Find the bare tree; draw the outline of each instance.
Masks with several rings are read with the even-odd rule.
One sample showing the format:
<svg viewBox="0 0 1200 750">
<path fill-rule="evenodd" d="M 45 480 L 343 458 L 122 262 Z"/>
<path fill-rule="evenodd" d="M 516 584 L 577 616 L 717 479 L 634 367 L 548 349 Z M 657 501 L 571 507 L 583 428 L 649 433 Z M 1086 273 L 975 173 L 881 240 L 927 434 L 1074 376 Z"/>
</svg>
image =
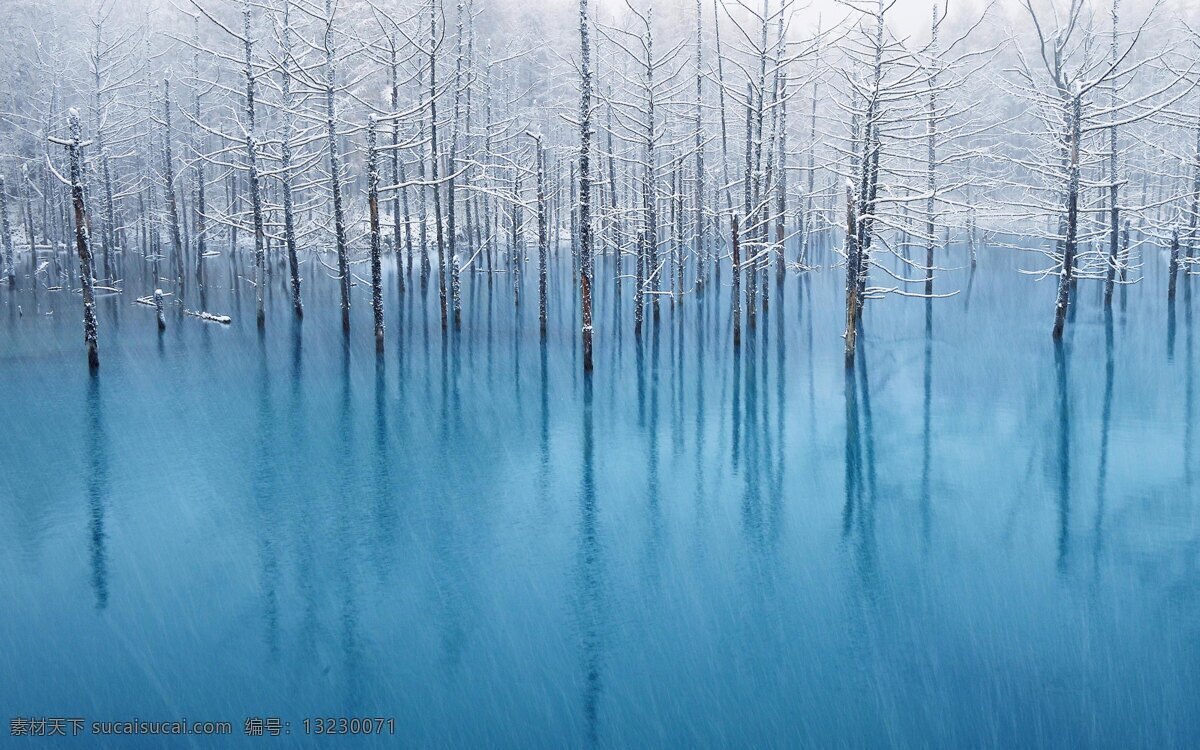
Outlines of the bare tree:
<svg viewBox="0 0 1200 750">
<path fill-rule="evenodd" d="M 379 212 L 379 189 L 380 185 L 378 156 L 377 119 L 373 114 L 368 120 L 367 131 L 367 164 L 368 198 L 370 229 L 369 235 L 373 318 L 376 352 L 384 351 L 384 312 L 382 292 L 381 248 L 382 242 Z"/>
<path fill-rule="evenodd" d="M 589 45 L 589 24 L 587 0 L 579 0 L 579 18 L 581 53 L 579 62 L 581 79 L 580 98 L 579 211 L 581 309 L 582 319 L 583 367 L 586 373 L 593 369 L 592 352 L 592 230 L 591 207 L 591 176 L 592 90 L 591 63 Z"/>
<path fill-rule="evenodd" d="M 1103 196 L 1110 201 L 1110 211 L 1117 206 L 1113 190 L 1117 187 L 1113 141 L 1116 127 L 1148 121 L 1163 112 L 1187 92 L 1177 85 L 1186 79 L 1191 69 L 1170 74 L 1165 81 L 1130 97 L 1119 96 L 1123 81 L 1165 60 L 1172 48 L 1165 44 L 1152 56 L 1136 58 L 1132 55 L 1158 8 L 1155 4 L 1130 35 L 1124 50 L 1115 50 L 1110 43 L 1108 55 L 1095 54 L 1094 35 L 1082 0 L 1072 0 L 1065 14 L 1053 13 L 1052 28 L 1029 0 L 1022 2 L 1032 28 L 1033 50 L 1041 66 L 1034 67 L 1021 44 L 1015 44 L 1017 59 L 1015 93 L 1031 102 L 1044 133 L 1039 152 L 1014 159 L 1030 179 L 1022 185 L 1028 195 L 1019 202 L 1027 211 L 1048 212 L 1058 217 L 1052 247 L 1045 251 L 1055 262 L 1058 280 L 1052 336 L 1057 340 L 1062 337 L 1076 277 L 1108 281 L 1108 270 L 1115 262 L 1111 212 L 1108 226 L 1097 230 L 1109 237 L 1109 250 L 1102 255 L 1087 249 L 1088 234 L 1081 232 L 1081 215 L 1092 212 L 1085 203 L 1092 188 L 1083 171 L 1102 158 L 1102 152 L 1084 142 L 1093 133 L 1109 134 L 1107 160 L 1111 174 Z M 1107 88 L 1108 106 L 1100 106 L 1095 98 Z M 1112 14 L 1115 32 L 1116 8 Z"/>
<path fill-rule="evenodd" d="M 12 235 L 9 217 L 7 189 L 3 175 L 0 175 L 0 236 L 0 247 L 3 251 L 4 266 L 3 271 L 10 287 L 16 287 L 16 277 L 14 268 Z"/>
<path fill-rule="evenodd" d="M 97 322 L 95 311 L 95 298 L 88 219 L 84 199 L 83 168 L 83 148 L 91 143 L 83 140 L 81 124 L 77 110 L 71 109 L 69 113 L 69 139 L 49 138 L 50 142 L 66 147 L 70 166 L 69 180 L 74 214 L 76 252 L 78 257 L 83 300 L 84 339 L 87 350 L 89 367 L 94 370 L 99 367 Z"/>
</svg>

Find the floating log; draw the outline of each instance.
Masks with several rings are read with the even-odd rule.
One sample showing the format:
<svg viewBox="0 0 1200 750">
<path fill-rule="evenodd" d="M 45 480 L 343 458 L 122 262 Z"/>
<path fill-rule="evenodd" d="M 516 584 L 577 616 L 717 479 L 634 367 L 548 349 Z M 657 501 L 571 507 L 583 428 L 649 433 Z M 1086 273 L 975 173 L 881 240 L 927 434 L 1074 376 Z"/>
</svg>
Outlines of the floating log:
<svg viewBox="0 0 1200 750">
<path fill-rule="evenodd" d="M 183 314 L 199 318 L 206 321 L 218 323 L 226 325 L 231 324 L 232 320 L 230 316 L 224 315 L 218 315 L 203 311 L 194 311 L 182 308 Z"/>
<path fill-rule="evenodd" d="M 155 295 L 146 295 L 135 299 L 136 303 L 151 307 L 156 307 Z M 161 290 L 156 290 L 156 294 L 161 294 L 163 297 L 172 296 L 172 293 L 162 293 Z"/>
<path fill-rule="evenodd" d="M 207 321 L 227 325 L 232 323 L 231 316 L 215 314 L 204 311 L 198 311 L 190 310 L 181 306 L 180 308 L 183 314 L 201 319 Z M 154 294 L 136 298 L 136 303 L 152 307 L 157 307 Z M 163 297 L 171 296 L 171 293 L 164 293 L 157 291 Z"/>
</svg>

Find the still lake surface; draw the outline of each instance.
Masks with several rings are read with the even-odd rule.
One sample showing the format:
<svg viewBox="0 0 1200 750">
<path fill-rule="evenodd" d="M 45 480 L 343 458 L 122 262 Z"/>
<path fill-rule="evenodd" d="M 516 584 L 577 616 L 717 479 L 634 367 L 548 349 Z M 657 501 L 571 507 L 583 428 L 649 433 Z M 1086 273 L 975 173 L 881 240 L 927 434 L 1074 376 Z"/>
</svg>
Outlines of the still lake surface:
<svg viewBox="0 0 1200 750">
<path fill-rule="evenodd" d="M 0 707 L 7 716 L 232 721 L 238 742 L 246 716 L 280 716 L 299 740 L 305 716 L 392 716 L 402 746 L 1023 746 L 1195 747 L 1200 740 L 1200 466 L 1195 379 L 1200 279 L 1181 284 L 1173 315 L 1168 308 L 1164 257 L 1148 253 L 1141 283 L 1119 290 L 1109 318 L 1096 282 L 1080 282 L 1064 348 L 1051 344 L 1053 284 L 1018 272 L 1044 264 L 1040 256 L 988 249 L 972 275 L 958 251 L 938 286 L 961 293 L 935 302 L 895 297 L 868 303 L 859 366 L 850 377 L 842 367 L 842 270 L 788 276 L 736 356 L 730 344 L 728 268 L 719 290 L 649 318 L 640 346 L 633 330 L 629 282 L 616 317 L 610 258 L 598 262 L 595 376 L 582 377 L 568 261 L 553 269 L 550 336 L 539 341 L 533 265 L 514 308 L 509 277 L 464 274 L 462 332 L 442 336 L 436 278 L 398 294 L 393 267 L 387 267 L 387 351 L 377 359 L 370 330 L 369 288 L 356 285 L 350 343 L 341 334 L 336 285 L 316 263 L 305 266 L 306 319 L 294 322 L 280 270 L 270 280 L 266 332 L 255 329 L 253 288 L 230 289 L 227 258 L 213 258 L 206 309 L 234 316 L 228 328 L 169 313 L 165 335 L 130 294 L 100 300 L 100 375 L 88 376 L 77 297 L 0 289 Z M 191 738 L 197 746 L 223 746 L 228 740 Z"/>
</svg>

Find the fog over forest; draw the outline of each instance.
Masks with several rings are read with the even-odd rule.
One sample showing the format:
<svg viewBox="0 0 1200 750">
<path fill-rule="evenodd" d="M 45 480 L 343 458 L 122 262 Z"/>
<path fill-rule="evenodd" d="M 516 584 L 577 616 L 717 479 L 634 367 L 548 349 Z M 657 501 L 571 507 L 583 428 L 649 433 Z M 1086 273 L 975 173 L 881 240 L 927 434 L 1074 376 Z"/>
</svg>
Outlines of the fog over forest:
<svg viewBox="0 0 1200 750">
<path fill-rule="evenodd" d="M 847 357 L 862 302 L 891 292 L 939 297 L 937 248 L 961 241 L 971 248 L 1013 246 L 1044 254 L 1027 265 L 1032 275 L 1058 275 L 1057 337 L 1076 278 L 1104 282 L 1107 296 L 1139 266 L 1143 246 L 1174 246 L 1172 269 L 1190 272 L 1200 231 L 1200 99 L 1197 37 L 1181 4 L 836 2 L 558 3 L 404 3 L 367 0 L 185 0 L 147 3 L 10 1 L 3 36 L 9 60 L 0 90 L 0 170 L 15 217 L 4 264 L 15 284 L 16 252 L 71 245 L 70 186 L 77 183 L 89 235 L 77 241 L 103 286 L 136 253 L 154 276 L 202 277 L 206 256 L 251 242 L 254 279 L 286 253 L 296 314 L 302 315 L 301 261 L 315 258 L 341 280 L 345 327 L 357 263 L 372 262 L 377 329 L 381 340 L 380 258 L 394 252 L 427 277 L 436 261 L 443 321 L 461 319 L 460 280 L 464 269 L 519 272 L 533 246 L 553 254 L 569 239 L 574 265 L 590 277 L 595 255 L 616 255 L 618 280 L 633 266 L 636 326 L 661 294 L 697 293 L 725 260 L 746 273 L 746 315 L 753 316 L 760 275 L 809 268 L 812 242 L 833 243 L 852 277 Z M 55 251 L 45 269 L 34 263 L 26 275 L 62 274 L 63 257 Z M 583 336 L 590 337 L 588 291 L 583 288 Z"/>
</svg>

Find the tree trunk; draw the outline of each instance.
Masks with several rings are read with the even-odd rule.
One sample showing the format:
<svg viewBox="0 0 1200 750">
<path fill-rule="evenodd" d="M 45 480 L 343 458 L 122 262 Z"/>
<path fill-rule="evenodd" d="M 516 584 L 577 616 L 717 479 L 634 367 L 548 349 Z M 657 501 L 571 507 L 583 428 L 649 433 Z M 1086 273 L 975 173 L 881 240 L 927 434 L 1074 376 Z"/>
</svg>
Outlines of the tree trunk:
<svg viewBox="0 0 1200 750">
<path fill-rule="evenodd" d="M 1170 250 L 1168 291 L 1168 301 L 1174 301 L 1176 294 L 1177 278 L 1179 273 L 1181 264 L 1180 259 L 1180 244 L 1179 231 L 1178 227 L 1174 227 L 1172 231 Z"/>
<path fill-rule="evenodd" d="M 703 288 L 710 270 L 708 252 L 704 196 L 705 185 L 703 135 L 703 82 L 704 78 L 703 63 L 702 8 L 701 0 L 696 0 L 696 17 L 695 36 L 696 52 L 695 61 L 696 67 L 694 117 L 694 166 L 695 174 L 694 197 L 694 250 L 697 266 L 697 287 Z"/>
<path fill-rule="evenodd" d="M 4 273 L 11 288 L 15 288 L 16 277 L 14 268 L 13 247 L 8 208 L 6 185 L 4 177 L 0 174 L 0 231 L 4 256 Z"/>
<path fill-rule="evenodd" d="M 251 25 L 251 4 L 246 0 L 243 5 L 243 30 L 245 42 L 246 114 L 246 142 L 249 176 L 249 183 L 253 220 L 255 249 L 254 253 L 257 325 L 261 328 L 265 323 L 264 298 L 265 273 L 264 242 L 265 236 L 262 200 L 257 158 L 258 145 L 255 130 L 255 77 L 252 56 Z"/>
<path fill-rule="evenodd" d="M 463 70 L 463 25 L 464 7 L 461 0 L 458 4 L 457 39 L 457 49 L 455 61 L 454 93 L 452 127 L 448 157 L 447 208 L 447 245 L 448 257 L 446 261 L 449 277 L 454 326 L 456 330 L 461 328 L 461 318 L 460 263 L 457 250 L 457 228 L 456 223 L 457 209 L 456 175 L 458 168 L 458 153 L 461 124 L 461 105 Z"/>
<path fill-rule="evenodd" d="M 435 8 L 431 1 L 430 12 L 429 93 L 430 133 L 430 148 L 433 191 L 434 217 L 439 264 L 439 293 L 441 324 L 443 331 L 448 328 L 446 262 L 446 250 L 442 218 L 442 213 L 439 180 L 439 163 L 437 129 L 436 100 L 437 96 L 436 83 L 436 52 L 439 42 L 437 35 Z"/>
<path fill-rule="evenodd" d="M 92 264 L 88 222 L 84 201 L 82 153 L 83 143 L 81 126 L 78 114 L 73 108 L 69 116 L 70 139 L 67 143 L 70 165 L 71 191 L 75 224 L 75 241 L 79 264 L 84 310 L 84 333 L 87 350 L 89 367 L 93 370 L 99 368 L 97 321 L 95 313 L 94 279 L 91 270 Z"/>
<path fill-rule="evenodd" d="M 539 137 L 536 144 L 537 174 L 537 210 L 539 257 L 539 321 L 541 336 L 545 336 L 547 332 L 547 281 L 548 241 L 544 157 L 543 146 Z"/>
<path fill-rule="evenodd" d="M 381 251 L 381 232 L 379 216 L 379 176 L 377 134 L 377 119 L 371 115 L 367 128 L 367 163 L 368 197 L 370 228 L 370 253 L 373 318 L 376 352 L 384 352 L 384 316 L 382 292 Z"/>
<path fill-rule="evenodd" d="M 936 210 L 937 194 L 936 171 L 936 153 L 938 129 L 937 104 L 937 50 L 939 7 L 934 1 L 932 11 L 930 50 L 935 70 L 931 75 L 929 83 L 930 89 L 927 110 L 927 186 L 925 239 L 926 243 L 924 295 L 929 296 L 933 295 L 933 276 L 934 252 L 936 241 Z"/>
<path fill-rule="evenodd" d="M 325 58 L 325 109 L 330 171 L 330 185 L 332 197 L 335 240 L 338 264 L 343 331 L 348 332 L 350 327 L 350 291 L 351 283 L 341 182 L 341 161 L 336 130 L 335 92 L 336 78 L 333 32 L 333 0 L 325 0 L 325 25 L 324 36 Z"/>
<path fill-rule="evenodd" d="M 734 213 L 731 218 L 732 275 L 732 292 L 731 296 L 733 339 L 735 349 L 741 346 L 741 317 L 740 304 L 741 266 L 739 228 L 738 216 Z"/>
<path fill-rule="evenodd" d="M 1117 127 L 1114 123 L 1109 129 L 1109 161 L 1108 166 L 1109 188 L 1109 213 L 1108 217 L 1109 253 L 1104 296 L 1104 304 L 1106 308 L 1111 306 L 1115 278 L 1118 265 L 1120 210 L 1118 204 L 1118 136 Z M 1118 18 L 1119 0 L 1113 0 L 1111 15 L 1112 27 L 1109 61 L 1114 70 L 1118 61 Z M 1117 104 L 1117 82 L 1113 81 L 1110 90 L 1110 107 L 1115 113 Z M 1200 129 L 1198 129 L 1197 156 L 1197 189 L 1200 190 Z M 1195 225 L 1195 213 L 1193 213 L 1193 228 Z"/>
<path fill-rule="evenodd" d="M 393 246 L 396 263 L 397 287 L 399 292 L 404 293 L 404 274 L 401 261 L 402 233 L 401 222 L 403 221 L 407 252 L 410 263 L 412 254 L 411 231 L 408 221 L 408 205 L 407 188 L 401 188 L 393 194 L 391 203 L 393 230 Z M 390 104 L 393 114 L 399 112 L 399 78 L 396 54 L 397 42 L 395 35 L 390 37 Z M 401 175 L 399 144 L 400 122 L 398 118 L 393 120 L 391 131 L 391 173 L 393 184 L 401 184 L 404 179 Z M 401 199 L 403 199 L 403 215 L 401 211 Z"/>
<path fill-rule="evenodd" d="M 583 368 L 586 373 L 593 369 L 592 340 L 592 292 L 591 288 L 592 260 L 591 181 L 590 159 L 591 145 L 591 104 L 592 90 L 591 55 L 589 47 L 588 6 L 587 0 L 580 0 L 579 13 L 581 52 L 580 144 L 579 197 L 580 263 L 582 325 Z"/>
<path fill-rule="evenodd" d="M 1079 192 L 1080 184 L 1080 152 L 1082 95 L 1077 89 L 1071 95 L 1068 126 L 1069 130 L 1068 179 L 1065 231 L 1065 239 L 1063 245 L 1063 256 L 1056 303 L 1055 322 L 1051 336 L 1056 340 L 1061 339 L 1069 306 L 1074 269 L 1077 241 Z"/>
<path fill-rule="evenodd" d="M 857 205 L 852 186 L 848 184 L 846 190 L 846 255 L 847 259 L 846 292 L 845 362 L 848 367 L 853 365 L 854 360 L 860 307 L 858 299 L 859 289 L 858 278 L 860 274 L 861 250 L 859 245 Z"/>
<path fill-rule="evenodd" d="M 300 320 L 304 313 L 302 299 L 294 215 L 294 207 L 292 185 L 292 138 L 294 134 L 291 62 L 289 56 L 281 65 L 281 85 L 284 109 L 283 118 L 283 134 L 280 151 L 281 162 L 280 166 L 281 178 L 279 187 L 282 195 L 284 230 L 284 241 L 288 260 L 294 315 Z M 291 26 L 290 21 L 290 2 L 285 0 L 284 9 L 283 45 L 286 52 L 290 47 Z"/>
<path fill-rule="evenodd" d="M 163 138 L 164 187 L 173 255 L 173 264 L 175 268 L 177 281 L 181 283 L 184 272 L 184 266 L 182 256 L 182 242 L 178 206 L 174 180 L 171 115 L 170 80 L 164 80 L 163 121 L 164 125 Z"/>
<path fill-rule="evenodd" d="M 157 288 L 153 292 L 153 301 L 156 313 L 157 327 L 160 332 L 165 331 L 166 327 L 166 323 L 164 313 L 164 296 L 161 289 Z"/>
</svg>

